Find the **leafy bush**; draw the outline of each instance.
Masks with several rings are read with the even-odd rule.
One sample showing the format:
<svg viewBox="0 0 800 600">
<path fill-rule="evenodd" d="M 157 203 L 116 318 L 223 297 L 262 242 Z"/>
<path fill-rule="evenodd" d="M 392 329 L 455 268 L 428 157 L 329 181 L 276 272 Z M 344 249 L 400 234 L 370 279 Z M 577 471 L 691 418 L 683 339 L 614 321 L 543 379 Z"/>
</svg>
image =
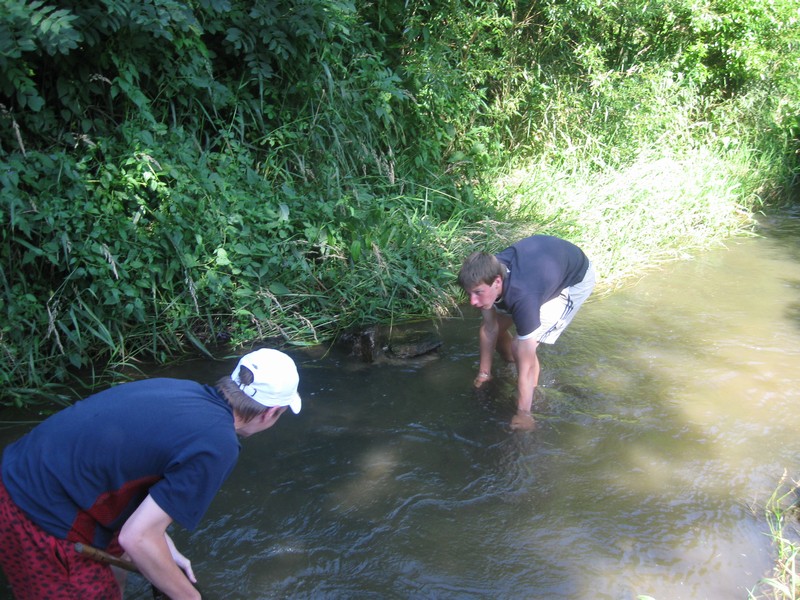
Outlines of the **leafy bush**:
<svg viewBox="0 0 800 600">
<path fill-rule="evenodd" d="M 10 401 L 26 402 L 50 383 L 65 383 L 77 371 L 79 382 L 145 360 L 165 361 L 189 349 L 210 353 L 217 343 L 243 344 L 272 336 L 289 343 L 316 343 L 356 324 L 446 313 L 459 298 L 451 277 L 473 233 L 492 221 L 520 217 L 491 183 L 494 174 L 519 157 L 538 157 L 552 166 L 579 158 L 601 175 L 637 164 L 643 148 L 715 145 L 720 151 L 748 149 L 767 157 L 778 144 L 789 169 L 797 169 L 798 88 L 795 73 L 799 37 L 792 0 L 721 0 L 701 5 L 675 0 L 660 4 L 555 1 L 486 3 L 475 0 L 354 3 L 344 0 L 287 0 L 255 4 L 232 0 L 103 0 L 90 4 L 76 0 L 9 0 L 0 6 L 0 302 L 8 318 L 0 326 L 0 381 Z M 526 218 L 547 212 L 533 205 Z"/>
</svg>

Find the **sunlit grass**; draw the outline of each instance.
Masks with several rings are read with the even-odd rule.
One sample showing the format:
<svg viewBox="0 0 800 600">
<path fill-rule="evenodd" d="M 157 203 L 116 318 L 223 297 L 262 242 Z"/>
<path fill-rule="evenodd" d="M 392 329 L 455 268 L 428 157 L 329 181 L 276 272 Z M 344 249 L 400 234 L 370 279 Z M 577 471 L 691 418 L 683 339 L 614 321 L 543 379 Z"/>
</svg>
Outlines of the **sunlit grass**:
<svg viewBox="0 0 800 600">
<path fill-rule="evenodd" d="M 742 183 L 736 173 L 745 167 L 734 160 L 726 160 L 701 147 L 679 155 L 643 152 L 634 163 L 620 169 L 590 170 L 577 163 L 573 165 L 538 163 L 516 170 L 499 182 L 501 200 L 518 219 L 531 221 L 535 232 L 561 235 L 577 243 L 590 255 L 606 287 L 614 287 L 634 275 L 663 261 L 689 257 L 692 251 L 708 248 L 750 227 L 752 223 L 751 195 L 742 193 Z"/>
<path fill-rule="evenodd" d="M 534 157 L 497 176 L 491 191 L 500 214 L 521 228 L 521 233 L 546 233 L 562 236 L 580 245 L 592 258 L 605 290 L 613 289 L 664 261 L 689 258 L 694 253 L 723 243 L 729 237 L 749 231 L 754 223 L 754 214 L 772 199 L 785 174 L 783 153 L 766 124 L 774 120 L 769 108 L 779 103 L 758 89 L 727 103 L 715 103 L 701 97 L 690 83 L 679 81 L 664 73 L 649 73 L 636 77 L 622 76 L 596 92 L 596 102 L 576 112 L 574 94 L 568 89 L 552 96 L 553 109 L 548 114 L 548 126 L 539 129 Z"/>
</svg>

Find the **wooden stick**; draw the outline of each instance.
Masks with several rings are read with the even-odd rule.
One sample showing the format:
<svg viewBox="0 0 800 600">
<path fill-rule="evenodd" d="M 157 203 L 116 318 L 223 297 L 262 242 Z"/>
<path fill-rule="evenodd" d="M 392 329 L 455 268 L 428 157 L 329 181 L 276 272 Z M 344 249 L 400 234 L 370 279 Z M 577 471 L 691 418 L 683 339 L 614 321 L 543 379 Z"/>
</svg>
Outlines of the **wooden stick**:
<svg viewBox="0 0 800 600">
<path fill-rule="evenodd" d="M 111 554 L 97 548 L 79 542 L 75 544 L 75 549 L 78 553 L 93 559 L 94 560 L 124 569 L 128 571 L 139 573 L 139 570 L 133 562 L 119 558 Z"/>
<path fill-rule="evenodd" d="M 138 568 L 132 561 L 119 558 L 109 553 L 94 547 L 78 542 L 74 547 L 78 553 L 103 563 L 118 567 L 128 571 L 141 574 Z M 152 586 L 152 595 L 155 600 L 162 599 L 167 599 L 168 597 L 154 586 Z"/>
</svg>

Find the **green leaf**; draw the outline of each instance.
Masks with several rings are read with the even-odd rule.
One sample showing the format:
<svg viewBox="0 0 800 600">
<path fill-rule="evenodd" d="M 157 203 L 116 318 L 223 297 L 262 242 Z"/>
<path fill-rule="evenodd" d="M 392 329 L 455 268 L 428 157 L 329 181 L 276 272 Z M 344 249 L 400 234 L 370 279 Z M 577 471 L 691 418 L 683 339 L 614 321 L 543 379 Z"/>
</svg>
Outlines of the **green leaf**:
<svg viewBox="0 0 800 600">
<path fill-rule="evenodd" d="M 231 261 L 229 260 L 227 252 L 224 248 L 218 248 L 215 252 L 215 261 L 218 266 L 227 266 L 231 265 Z"/>
<path fill-rule="evenodd" d="M 290 294 L 290 290 L 283 284 L 279 282 L 274 282 L 269 285 L 270 292 L 276 295 L 286 295 Z"/>
</svg>

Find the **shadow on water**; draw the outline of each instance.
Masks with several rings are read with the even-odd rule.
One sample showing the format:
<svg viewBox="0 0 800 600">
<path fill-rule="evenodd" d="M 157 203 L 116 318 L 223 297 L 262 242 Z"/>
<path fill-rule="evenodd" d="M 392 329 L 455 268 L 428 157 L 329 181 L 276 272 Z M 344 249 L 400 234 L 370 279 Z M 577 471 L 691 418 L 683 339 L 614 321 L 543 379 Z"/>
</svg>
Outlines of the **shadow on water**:
<svg viewBox="0 0 800 600">
<path fill-rule="evenodd" d="M 556 345 L 542 349 L 543 386 L 536 405 L 539 428 L 530 434 L 509 431 L 516 383 L 511 368 L 501 368 L 488 388 L 476 392 L 470 385 L 477 365 L 477 316 L 429 324 L 445 342 L 433 358 L 363 364 L 333 348 L 292 352 L 299 365 L 304 409 L 300 416 L 285 415 L 274 429 L 244 441 L 241 459 L 196 532 L 175 531 L 176 542 L 192 559 L 206 598 L 463 598 L 632 599 L 643 593 L 660 600 L 743 598 L 771 568 L 773 557 L 761 509 L 785 470 L 797 474 L 800 381 L 798 373 L 800 278 L 797 214 L 765 222 L 761 237 L 730 241 L 730 246 L 646 275 L 633 287 L 588 303 Z M 211 382 L 232 369 L 232 363 L 196 362 L 171 369 L 167 374 Z M 134 578 L 128 598 L 148 598 L 148 587 Z"/>
<path fill-rule="evenodd" d="M 786 252 L 789 260 L 800 263 L 800 227 L 798 223 L 800 219 L 800 205 L 780 215 L 764 217 L 762 221 L 764 225 L 763 230 L 769 238 L 778 242 L 782 250 Z M 789 303 L 786 309 L 786 319 L 800 329 L 800 277 L 784 279 L 784 284 L 791 289 L 795 290 L 795 301 Z"/>
</svg>

